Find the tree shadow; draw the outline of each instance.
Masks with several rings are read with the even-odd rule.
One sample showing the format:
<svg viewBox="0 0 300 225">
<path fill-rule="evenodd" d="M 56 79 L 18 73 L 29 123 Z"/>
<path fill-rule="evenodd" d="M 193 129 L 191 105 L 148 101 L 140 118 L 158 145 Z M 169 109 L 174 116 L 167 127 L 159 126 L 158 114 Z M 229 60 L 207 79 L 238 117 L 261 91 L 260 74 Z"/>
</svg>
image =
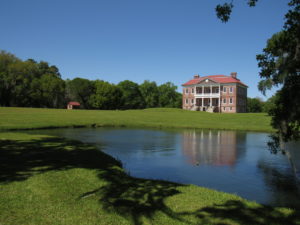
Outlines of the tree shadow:
<svg viewBox="0 0 300 225">
<path fill-rule="evenodd" d="M 105 186 L 84 194 L 80 197 L 84 197 L 91 194 L 97 194 L 104 209 L 109 212 L 116 212 L 120 215 L 130 220 L 135 225 L 143 224 L 143 219 L 152 220 L 156 212 L 160 212 L 171 218 L 183 222 L 187 222 L 178 216 L 170 207 L 166 205 L 165 200 L 167 198 L 180 193 L 175 187 L 184 186 L 182 185 L 170 182 L 155 180 L 150 180 L 135 178 L 131 177 L 120 170 L 112 173 L 109 171 L 102 172 L 99 176 L 110 182 Z"/>
<path fill-rule="evenodd" d="M 158 213 L 179 223 L 190 224 L 252 224 L 299 224 L 299 213 L 293 211 L 289 214 L 284 213 L 278 209 L 257 204 L 251 204 L 247 205 L 245 201 L 226 201 L 222 204 L 215 204 L 211 202 L 211 206 L 204 207 L 199 209 L 195 208 L 188 211 L 182 211 L 174 210 L 172 205 L 166 203 L 166 199 L 181 192 L 177 188 L 184 185 L 164 181 L 141 179 L 132 177 L 125 173 L 121 166 L 120 162 L 110 156 L 105 154 L 97 149 L 93 146 L 76 141 L 69 140 L 61 138 L 45 138 L 41 139 L 26 141 L 7 141 L 0 140 L 0 183 L 6 183 L 25 180 L 34 175 L 50 171 L 68 170 L 74 168 L 83 168 L 96 170 L 100 180 L 105 181 L 105 185 L 78 196 L 78 201 L 82 201 L 85 198 L 92 196 L 99 200 L 99 204 L 105 211 L 120 215 L 135 225 L 143 224 L 146 220 L 152 225 L 154 216 Z"/>
<path fill-rule="evenodd" d="M 82 194 L 78 199 L 80 200 L 91 195 L 95 195 L 99 196 L 100 205 L 108 212 L 116 212 L 130 221 L 134 224 L 142 224 L 142 218 L 151 219 L 156 212 L 160 211 L 173 218 L 176 218 L 176 214 L 163 202 L 166 198 L 179 193 L 175 188 L 182 185 L 170 182 L 134 178 L 125 173 L 120 162 L 97 149 L 93 146 L 76 141 L 59 138 L 44 138 L 40 139 L 27 141 L 18 141 L 0 140 L 0 183 L 7 183 L 17 181 L 22 181 L 27 179 L 34 175 L 50 171 L 66 170 L 76 168 L 83 168 L 97 170 L 99 179 L 107 182 L 105 186 L 95 190 Z"/>
<path fill-rule="evenodd" d="M 300 224 L 300 213 L 297 211 L 290 211 L 290 213 L 284 213 L 281 209 L 268 206 L 251 203 L 247 203 L 242 201 L 236 200 L 230 200 L 222 204 L 215 204 L 212 206 L 202 208 L 193 212 L 183 212 L 179 215 L 191 215 L 196 216 L 199 220 L 200 224 L 213 224 L 220 225 L 229 224 L 258 225 L 268 224 L 269 225 L 293 225 Z"/>
<path fill-rule="evenodd" d="M 113 158 L 97 150 L 93 146 L 76 141 L 68 140 L 61 138 L 45 138 L 26 141 L 22 141 L 0 140 L 0 182 L 5 183 L 15 181 L 22 181 L 34 175 L 53 170 L 65 170 L 75 168 L 82 168 L 103 170 L 115 166 L 121 166 L 121 163 Z"/>
</svg>

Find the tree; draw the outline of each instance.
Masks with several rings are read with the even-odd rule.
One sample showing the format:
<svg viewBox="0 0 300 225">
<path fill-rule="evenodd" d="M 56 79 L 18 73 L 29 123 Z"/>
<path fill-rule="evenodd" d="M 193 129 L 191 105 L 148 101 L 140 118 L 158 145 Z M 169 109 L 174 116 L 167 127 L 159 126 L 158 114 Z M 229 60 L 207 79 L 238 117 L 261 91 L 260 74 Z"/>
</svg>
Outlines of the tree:
<svg viewBox="0 0 300 225">
<path fill-rule="evenodd" d="M 121 102 L 121 109 L 140 109 L 145 107 L 145 102 L 139 88 L 139 86 L 138 84 L 128 80 L 126 80 L 119 83 L 118 86 L 120 89 L 122 93 Z"/>
<path fill-rule="evenodd" d="M 92 108 L 91 107 L 89 101 L 90 100 L 90 96 L 95 92 L 93 82 L 87 79 L 79 78 L 74 78 L 76 79 L 66 81 L 66 89 L 67 95 L 66 97 L 68 101 L 76 101 L 80 102 L 81 106 L 86 109 Z"/>
<path fill-rule="evenodd" d="M 12 89 L 13 89 L 16 82 L 16 78 L 15 77 L 11 75 L 11 68 L 12 66 L 21 62 L 22 61 L 12 54 L 8 53 L 4 51 L 1 51 L 0 54 L 0 105 L 5 106 L 10 106 L 12 102 L 11 102 L 13 98 L 13 93 Z"/>
<path fill-rule="evenodd" d="M 41 99 L 40 106 L 50 108 L 59 108 L 64 107 L 64 101 L 65 85 L 64 81 L 57 77 L 52 74 L 45 74 L 39 79 L 40 91 L 40 95 Z"/>
<path fill-rule="evenodd" d="M 290 9 L 285 16 L 285 23 L 282 31 L 275 34 L 268 40 L 266 48 L 264 48 L 262 54 L 257 55 L 258 65 L 261 69 L 260 76 L 262 79 L 258 86 L 260 91 L 264 93 L 267 90 L 275 86 L 282 86 L 281 90 L 276 93 L 275 106 L 270 113 L 272 117 L 272 126 L 277 129 L 277 134 L 274 138 L 275 142 L 274 148 L 281 141 L 298 140 L 300 137 L 300 0 L 292 0 L 288 3 Z M 226 4 L 216 6 L 217 16 L 224 22 L 228 22 L 233 5 Z M 259 0 L 249 0 L 248 4 L 255 7 L 255 3 Z"/>
<path fill-rule="evenodd" d="M 249 98 L 248 96 L 247 101 L 247 112 L 254 113 L 262 112 L 263 110 L 263 103 L 261 99 L 257 98 Z"/>
<path fill-rule="evenodd" d="M 145 80 L 140 86 L 139 88 L 145 102 L 146 109 L 147 108 L 151 108 L 158 107 L 159 105 L 159 95 L 158 88 L 156 82 L 150 82 L 149 80 Z"/>
<path fill-rule="evenodd" d="M 229 2 L 231 3 L 227 2 L 223 3 L 222 5 L 220 4 L 217 5 L 215 9 L 216 11 L 217 16 L 222 22 L 227 23 L 230 18 L 231 13 L 234 6 L 233 3 L 233 1 Z M 250 7 L 254 7 L 256 4 L 258 0 L 248 0 L 247 3 Z"/>
<path fill-rule="evenodd" d="M 176 91 L 177 90 L 177 86 L 170 82 L 166 82 L 166 83 L 161 85 L 158 87 L 159 99 L 159 106 L 162 107 L 176 107 L 177 103 L 178 105 L 177 99 L 178 101 L 178 95 Z"/>
<path fill-rule="evenodd" d="M 182 108 L 182 93 L 176 92 L 176 99 L 174 103 L 174 106 L 172 107 L 178 108 Z"/>
<path fill-rule="evenodd" d="M 119 109 L 121 104 L 121 100 L 122 94 L 121 90 L 115 85 L 109 83 L 101 80 L 96 80 L 95 82 L 94 80 L 95 93 L 91 95 L 89 102 L 92 107 L 96 109 L 106 109 L 104 110 L 113 109 Z"/>
<path fill-rule="evenodd" d="M 2 50 L 0 53 L 0 105 L 7 106 L 36 107 L 63 107 L 64 97 L 64 82 L 61 78 L 57 66 L 51 66 L 46 62 L 41 61 L 40 64 L 31 59 L 24 61 L 17 58 L 13 55 Z"/>
<path fill-rule="evenodd" d="M 278 95 L 276 94 L 273 95 L 273 96 L 269 98 L 266 102 L 264 102 L 263 108 L 263 112 L 270 114 L 272 110 L 276 108 L 276 104 L 275 102 Z"/>
</svg>

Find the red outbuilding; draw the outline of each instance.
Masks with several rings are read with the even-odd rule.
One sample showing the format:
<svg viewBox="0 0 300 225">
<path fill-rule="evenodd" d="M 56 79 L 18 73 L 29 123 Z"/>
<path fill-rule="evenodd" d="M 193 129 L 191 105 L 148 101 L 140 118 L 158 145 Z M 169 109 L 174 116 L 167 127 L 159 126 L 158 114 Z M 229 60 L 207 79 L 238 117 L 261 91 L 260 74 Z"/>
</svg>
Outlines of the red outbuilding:
<svg viewBox="0 0 300 225">
<path fill-rule="evenodd" d="M 73 102 L 69 102 L 67 106 L 67 109 L 73 109 L 73 107 L 79 107 L 80 105 L 80 103 L 78 102 L 71 101 Z"/>
</svg>

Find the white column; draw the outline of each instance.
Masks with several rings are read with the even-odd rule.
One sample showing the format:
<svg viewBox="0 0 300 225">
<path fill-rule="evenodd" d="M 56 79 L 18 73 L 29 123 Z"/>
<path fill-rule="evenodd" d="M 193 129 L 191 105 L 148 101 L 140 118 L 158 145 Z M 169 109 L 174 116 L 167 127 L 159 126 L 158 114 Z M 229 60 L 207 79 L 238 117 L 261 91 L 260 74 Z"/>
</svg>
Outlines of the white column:
<svg viewBox="0 0 300 225">
<path fill-rule="evenodd" d="M 221 94 L 220 83 L 219 86 L 219 113 L 221 113 Z"/>
<path fill-rule="evenodd" d="M 201 107 L 203 107 L 203 97 L 201 97 Z"/>
<path fill-rule="evenodd" d="M 210 108 L 212 105 L 212 97 L 210 97 Z"/>
</svg>

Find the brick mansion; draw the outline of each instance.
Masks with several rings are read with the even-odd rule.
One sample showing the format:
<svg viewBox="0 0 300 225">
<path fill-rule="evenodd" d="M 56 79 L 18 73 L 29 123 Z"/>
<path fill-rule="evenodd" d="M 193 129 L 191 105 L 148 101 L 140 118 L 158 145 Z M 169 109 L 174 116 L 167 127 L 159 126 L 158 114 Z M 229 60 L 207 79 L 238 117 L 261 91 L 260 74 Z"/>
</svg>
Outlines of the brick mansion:
<svg viewBox="0 0 300 225">
<path fill-rule="evenodd" d="M 201 77 L 200 75 L 194 75 L 194 78 L 183 84 L 183 102 L 182 107 L 187 110 L 200 111 L 230 113 L 239 113 L 246 112 L 247 94 L 247 90 L 248 86 L 243 83 L 237 78 L 237 72 L 231 72 L 230 76 L 220 75 L 213 75 Z"/>
</svg>

